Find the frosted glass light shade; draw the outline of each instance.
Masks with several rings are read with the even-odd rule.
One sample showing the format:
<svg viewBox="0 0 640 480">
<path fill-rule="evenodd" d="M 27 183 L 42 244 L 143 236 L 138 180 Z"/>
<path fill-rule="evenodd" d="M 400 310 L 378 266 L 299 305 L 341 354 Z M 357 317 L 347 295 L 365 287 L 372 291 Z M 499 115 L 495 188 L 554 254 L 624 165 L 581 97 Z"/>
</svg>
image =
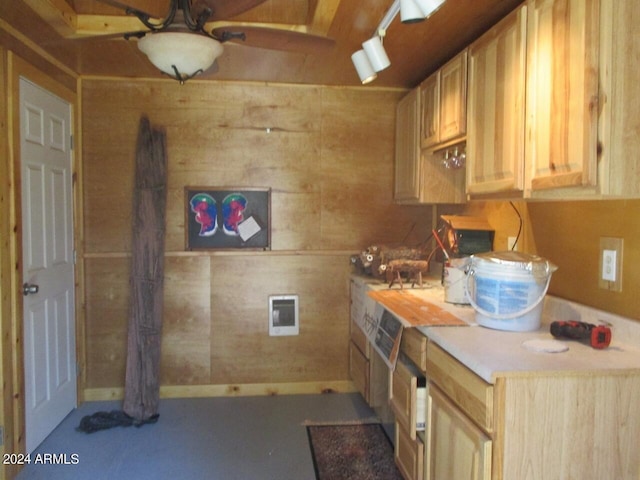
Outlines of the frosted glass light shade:
<svg viewBox="0 0 640 480">
<path fill-rule="evenodd" d="M 163 72 L 182 81 L 210 68 L 218 57 L 222 54 L 223 48 L 220 42 L 210 37 L 194 33 L 174 32 L 161 32 L 146 35 L 138 41 L 138 48 L 147 55 L 151 63 Z M 180 73 L 177 77 L 175 69 Z"/>
<path fill-rule="evenodd" d="M 364 84 L 368 83 L 374 80 L 377 76 L 365 51 L 361 49 L 354 53 L 351 57 L 356 70 L 361 81 Z"/>
<path fill-rule="evenodd" d="M 390 61 L 382 44 L 381 37 L 375 36 L 361 44 L 375 72 L 379 72 L 390 66 Z"/>
</svg>

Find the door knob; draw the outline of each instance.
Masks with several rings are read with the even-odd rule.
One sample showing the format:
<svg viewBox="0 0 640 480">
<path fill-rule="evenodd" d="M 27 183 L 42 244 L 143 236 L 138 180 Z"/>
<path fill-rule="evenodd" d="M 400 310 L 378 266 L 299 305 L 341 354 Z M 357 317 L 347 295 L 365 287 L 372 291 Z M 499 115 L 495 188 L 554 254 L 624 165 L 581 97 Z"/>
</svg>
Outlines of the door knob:
<svg viewBox="0 0 640 480">
<path fill-rule="evenodd" d="M 39 289 L 39 286 L 34 284 L 24 283 L 23 286 L 23 295 L 26 296 L 30 294 L 34 294 L 38 293 Z"/>
</svg>

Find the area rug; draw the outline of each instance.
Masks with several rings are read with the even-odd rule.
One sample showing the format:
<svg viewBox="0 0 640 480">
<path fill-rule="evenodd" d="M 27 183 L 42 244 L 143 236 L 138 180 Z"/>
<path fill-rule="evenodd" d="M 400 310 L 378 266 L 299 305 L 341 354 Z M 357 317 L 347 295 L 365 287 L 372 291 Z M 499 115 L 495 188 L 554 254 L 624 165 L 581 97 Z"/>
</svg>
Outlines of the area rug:
<svg viewBox="0 0 640 480">
<path fill-rule="evenodd" d="M 403 480 L 394 462 L 393 446 L 379 422 L 367 424 L 307 425 L 307 431 L 317 480 Z"/>
</svg>

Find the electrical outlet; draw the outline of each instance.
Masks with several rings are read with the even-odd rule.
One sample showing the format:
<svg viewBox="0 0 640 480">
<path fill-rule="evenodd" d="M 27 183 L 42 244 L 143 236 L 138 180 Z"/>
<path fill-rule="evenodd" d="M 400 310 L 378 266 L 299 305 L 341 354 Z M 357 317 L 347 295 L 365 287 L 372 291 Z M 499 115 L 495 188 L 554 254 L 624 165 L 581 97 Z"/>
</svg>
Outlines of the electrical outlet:
<svg viewBox="0 0 640 480">
<path fill-rule="evenodd" d="M 605 280 L 615 282 L 616 280 L 616 260 L 617 254 L 616 250 L 610 250 L 606 249 L 601 253 L 603 254 L 602 261 L 602 279 Z"/>
<path fill-rule="evenodd" d="M 599 287 L 611 291 L 622 292 L 623 239 L 611 237 L 600 237 L 599 280 Z"/>
</svg>

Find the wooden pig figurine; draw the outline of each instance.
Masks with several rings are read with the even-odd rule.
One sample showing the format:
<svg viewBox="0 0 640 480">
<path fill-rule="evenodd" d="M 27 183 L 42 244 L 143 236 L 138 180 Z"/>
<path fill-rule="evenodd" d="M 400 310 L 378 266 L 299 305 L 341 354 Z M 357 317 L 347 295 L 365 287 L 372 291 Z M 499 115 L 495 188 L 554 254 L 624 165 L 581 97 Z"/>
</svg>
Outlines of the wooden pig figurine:
<svg viewBox="0 0 640 480">
<path fill-rule="evenodd" d="M 403 289 L 402 274 L 406 274 L 409 280 L 413 280 L 411 286 L 413 287 L 417 281 L 419 286 L 423 287 L 422 278 L 422 274 L 428 272 L 429 266 L 429 262 L 426 260 L 417 260 L 398 259 L 389 261 L 387 264 L 380 265 L 379 272 L 386 274 L 386 278 L 390 289 L 396 281 L 399 283 L 401 289 Z"/>
</svg>

